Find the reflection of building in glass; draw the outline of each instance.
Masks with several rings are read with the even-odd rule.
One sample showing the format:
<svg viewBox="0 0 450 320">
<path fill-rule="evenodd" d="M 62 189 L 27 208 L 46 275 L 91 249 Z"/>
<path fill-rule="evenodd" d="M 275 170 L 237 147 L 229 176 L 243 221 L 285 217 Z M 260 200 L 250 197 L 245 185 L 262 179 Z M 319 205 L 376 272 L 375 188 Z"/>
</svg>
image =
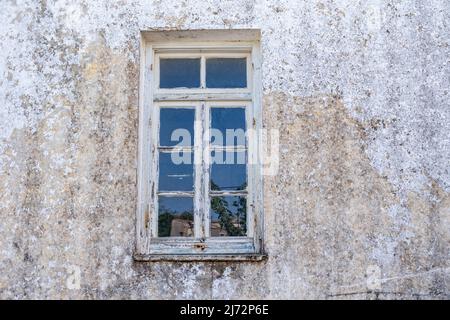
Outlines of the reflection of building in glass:
<svg viewBox="0 0 450 320">
<path fill-rule="evenodd" d="M 193 236 L 193 222 L 185 219 L 178 218 L 174 218 L 171 222 L 171 225 L 170 236 L 184 236 L 186 237 Z"/>
<path fill-rule="evenodd" d="M 219 222 L 211 222 L 211 228 L 210 230 L 211 236 L 215 237 L 222 236 L 226 236 L 228 235 L 227 231 L 222 228 Z"/>
<path fill-rule="evenodd" d="M 212 237 L 231 236 L 233 236 L 233 234 L 229 234 L 225 228 L 223 227 L 219 221 L 211 221 L 211 223 L 210 232 Z M 232 224 L 237 230 L 241 230 L 243 228 L 242 227 L 239 223 L 238 219 L 236 217 L 232 223 Z"/>
</svg>

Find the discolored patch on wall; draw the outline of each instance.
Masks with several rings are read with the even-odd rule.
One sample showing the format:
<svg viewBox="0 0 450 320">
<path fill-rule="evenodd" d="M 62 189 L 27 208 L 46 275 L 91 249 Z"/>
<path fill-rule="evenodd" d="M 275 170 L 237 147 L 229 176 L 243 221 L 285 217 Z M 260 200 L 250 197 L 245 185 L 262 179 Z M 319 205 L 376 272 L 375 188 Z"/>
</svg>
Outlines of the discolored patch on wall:
<svg viewBox="0 0 450 320">
<path fill-rule="evenodd" d="M 428 275 L 419 275 L 414 283 L 400 284 L 408 281 L 400 276 L 436 268 L 445 269 L 436 271 L 444 274 L 449 252 L 432 253 L 426 248 L 436 241 L 436 230 L 428 227 L 436 212 L 434 204 L 436 200 L 422 199 L 423 210 L 418 211 L 412 203 L 402 203 L 387 179 L 379 174 L 371 164 L 366 151 L 371 123 L 360 123 L 349 115 L 339 96 L 295 97 L 280 93 L 264 96 L 264 127 L 280 129 L 280 170 L 278 176 L 265 178 L 265 197 L 267 246 L 270 253 L 273 270 L 269 272 L 272 283 L 283 283 L 273 297 L 288 297 L 292 295 L 304 297 L 366 296 L 370 294 L 366 281 L 366 269 L 373 265 L 381 269 L 381 278 L 401 277 L 392 281 L 383 281 L 379 292 L 392 292 L 398 296 L 416 293 L 431 296 L 434 289 Z M 442 189 L 439 202 L 448 196 Z"/>
</svg>

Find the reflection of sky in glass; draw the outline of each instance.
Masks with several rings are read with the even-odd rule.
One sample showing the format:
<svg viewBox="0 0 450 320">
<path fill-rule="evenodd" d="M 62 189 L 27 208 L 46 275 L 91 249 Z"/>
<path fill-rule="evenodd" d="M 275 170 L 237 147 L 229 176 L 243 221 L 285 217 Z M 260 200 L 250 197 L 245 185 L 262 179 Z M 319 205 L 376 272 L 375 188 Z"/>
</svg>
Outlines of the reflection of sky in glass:
<svg viewBox="0 0 450 320">
<path fill-rule="evenodd" d="M 211 169 L 210 178 L 211 182 L 211 190 L 243 190 L 246 186 L 246 166 L 245 162 L 246 152 L 230 152 L 212 151 L 212 157 L 218 155 L 221 162 L 217 163 L 211 162 Z"/>
<path fill-rule="evenodd" d="M 158 203 L 159 210 L 158 229 L 158 237 L 177 236 L 193 236 L 193 198 L 189 197 L 171 197 L 159 196 Z"/>
<path fill-rule="evenodd" d="M 246 229 L 246 198 L 243 196 L 224 196 L 222 197 L 212 197 L 210 210 L 211 220 L 211 236 L 244 236 Z"/>
<path fill-rule="evenodd" d="M 191 197 L 175 197 L 163 196 L 159 196 L 158 207 L 159 205 L 159 213 L 169 210 L 169 211 L 173 211 L 177 214 L 180 214 L 186 211 L 192 213 L 193 213 L 193 198 Z"/>
<path fill-rule="evenodd" d="M 211 126 L 212 130 L 211 135 L 211 141 L 213 145 L 224 145 L 228 146 L 245 145 L 245 131 L 246 127 L 245 122 L 245 108 L 239 108 L 235 107 L 231 108 L 213 107 L 215 108 L 211 108 Z M 234 133 L 230 132 L 228 140 L 227 137 L 227 129 L 234 130 L 239 130 Z M 215 130 L 221 133 L 217 136 Z M 236 134 L 236 137 L 232 136 Z"/>
<path fill-rule="evenodd" d="M 246 67 L 246 58 L 210 58 L 206 60 L 206 88 L 244 88 L 247 86 Z"/>
<path fill-rule="evenodd" d="M 171 141 L 171 137 L 174 130 L 179 129 L 184 129 L 188 131 L 190 137 L 190 141 L 183 141 L 183 145 L 192 145 L 194 137 L 194 125 L 195 111 L 194 109 L 180 108 L 160 108 L 160 139 L 159 146 L 173 146 L 179 144 L 180 141 Z"/>
<path fill-rule="evenodd" d="M 200 58 L 192 59 L 183 59 L 175 58 L 173 59 L 160 59 L 160 88 L 179 88 L 183 87 L 188 88 L 196 88 L 200 87 Z"/>
<path fill-rule="evenodd" d="M 191 158 L 188 164 L 184 163 L 179 164 L 175 164 L 172 157 L 181 157 L 186 154 L 182 152 L 172 153 L 165 153 L 161 152 L 159 155 L 159 191 L 193 191 L 193 153 L 189 153 Z"/>
</svg>

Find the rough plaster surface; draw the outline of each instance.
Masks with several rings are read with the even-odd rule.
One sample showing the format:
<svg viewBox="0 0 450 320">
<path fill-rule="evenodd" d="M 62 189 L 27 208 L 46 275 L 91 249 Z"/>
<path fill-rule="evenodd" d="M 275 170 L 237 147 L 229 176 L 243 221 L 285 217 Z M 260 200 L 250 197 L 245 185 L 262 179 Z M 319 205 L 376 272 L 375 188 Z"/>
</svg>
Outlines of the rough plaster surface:
<svg viewBox="0 0 450 320">
<path fill-rule="evenodd" d="M 0 0 L 0 298 L 431 298 L 450 299 L 450 85 L 450 4 L 447 0 L 415 1 L 310 1 L 297 0 L 271 1 L 184 1 L 162 0 L 98 1 Z M 280 130 L 280 174 L 265 179 L 266 244 L 269 260 L 261 263 L 137 263 L 132 260 L 135 220 L 138 95 L 139 30 L 157 29 L 203 29 L 208 28 L 261 28 L 262 36 L 264 105 L 263 109 L 264 127 Z"/>
</svg>

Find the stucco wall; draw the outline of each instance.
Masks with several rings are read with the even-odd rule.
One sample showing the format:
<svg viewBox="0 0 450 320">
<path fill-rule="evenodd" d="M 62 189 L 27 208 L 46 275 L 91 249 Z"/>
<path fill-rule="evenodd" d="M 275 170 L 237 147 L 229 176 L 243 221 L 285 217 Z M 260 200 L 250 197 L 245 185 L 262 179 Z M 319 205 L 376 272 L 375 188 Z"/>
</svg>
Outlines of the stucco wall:
<svg viewBox="0 0 450 320">
<path fill-rule="evenodd" d="M 0 0 L 0 298 L 446 298 L 450 298 L 450 85 L 450 4 L 447 0 L 413 1 L 325 1 L 297 0 L 273 1 L 221 0 L 40 1 Z M 135 236 L 136 168 L 138 108 L 139 30 L 164 29 L 203 29 L 207 28 L 260 28 L 262 32 L 263 76 L 263 122 L 266 129 L 280 129 L 280 174 L 265 179 L 264 192 L 267 261 L 256 263 L 135 263 L 132 258 Z"/>
</svg>

